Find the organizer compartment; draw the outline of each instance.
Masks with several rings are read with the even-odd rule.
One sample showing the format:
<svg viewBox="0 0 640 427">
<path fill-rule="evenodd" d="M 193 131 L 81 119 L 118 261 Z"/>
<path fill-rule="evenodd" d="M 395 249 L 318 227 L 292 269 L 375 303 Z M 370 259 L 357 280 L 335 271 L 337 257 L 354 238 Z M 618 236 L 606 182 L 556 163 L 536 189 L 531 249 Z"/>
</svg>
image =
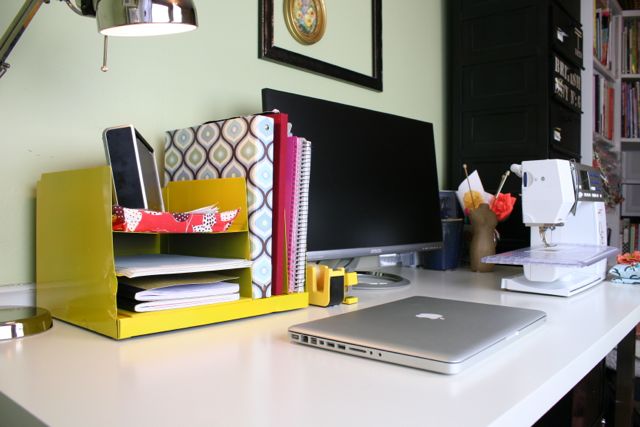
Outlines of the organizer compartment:
<svg viewBox="0 0 640 427">
<path fill-rule="evenodd" d="M 116 302 L 117 284 L 114 261 L 114 255 L 162 253 L 200 256 L 249 258 L 250 254 L 247 225 L 246 189 L 244 178 L 230 178 L 193 181 L 171 182 L 165 190 L 165 200 L 168 211 L 181 212 L 216 203 L 220 210 L 242 209 L 228 232 L 212 234 L 168 234 L 112 232 L 111 223 L 112 189 L 110 168 L 106 166 L 94 168 L 43 174 L 37 186 L 36 271 L 36 297 L 38 305 L 50 310 L 54 317 L 117 339 L 219 322 L 304 307 L 308 306 L 308 293 L 300 293 L 255 300 L 251 298 L 251 268 L 228 271 L 239 278 L 241 297 L 239 301 L 179 309 L 142 313 L 118 310 Z"/>
</svg>

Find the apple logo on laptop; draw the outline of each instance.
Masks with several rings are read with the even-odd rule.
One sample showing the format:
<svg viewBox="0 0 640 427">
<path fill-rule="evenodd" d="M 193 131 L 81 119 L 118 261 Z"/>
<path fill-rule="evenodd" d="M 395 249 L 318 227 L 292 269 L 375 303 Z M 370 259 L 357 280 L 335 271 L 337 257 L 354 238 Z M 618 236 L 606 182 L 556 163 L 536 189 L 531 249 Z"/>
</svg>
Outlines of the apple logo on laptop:
<svg viewBox="0 0 640 427">
<path fill-rule="evenodd" d="M 416 315 L 417 318 L 421 318 L 433 320 L 444 320 L 445 318 L 443 315 L 435 313 L 420 313 Z"/>
</svg>

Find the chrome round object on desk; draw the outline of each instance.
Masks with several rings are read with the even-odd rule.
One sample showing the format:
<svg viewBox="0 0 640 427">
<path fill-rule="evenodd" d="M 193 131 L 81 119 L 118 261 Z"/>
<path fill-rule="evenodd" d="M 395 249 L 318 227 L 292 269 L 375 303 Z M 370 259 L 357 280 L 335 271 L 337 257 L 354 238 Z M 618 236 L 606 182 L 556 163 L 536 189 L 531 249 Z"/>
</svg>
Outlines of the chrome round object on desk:
<svg viewBox="0 0 640 427">
<path fill-rule="evenodd" d="M 47 330 L 52 327 L 52 319 L 49 311 L 43 308 L 28 306 L 0 306 L 0 340 L 4 340 L 23 337 L 36 334 Z"/>
</svg>

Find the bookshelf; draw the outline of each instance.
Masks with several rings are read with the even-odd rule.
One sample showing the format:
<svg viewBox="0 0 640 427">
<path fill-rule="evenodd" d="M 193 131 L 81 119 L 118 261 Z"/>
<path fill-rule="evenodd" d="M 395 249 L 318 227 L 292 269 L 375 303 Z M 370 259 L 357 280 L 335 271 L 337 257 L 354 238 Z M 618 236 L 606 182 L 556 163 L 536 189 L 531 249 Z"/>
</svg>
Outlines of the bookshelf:
<svg viewBox="0 0 640 427">
<path fill-rule="evenodd" d="M 608 181 L 607 214 L 607 223 L 610 230 L 610 244 L 617 247 L 621 246 L 620 223 L 620 206 L 618 202 L 620 197 L 620 154 L 621 146 L 622 112 L 621 47 L 621 34 L 624 21 L 622 16 L 623 10 L 617 0 L 591 0 L 592 25 L 591 34 L 585 29 L 585 39 L 594 44 L 590 50 L 592 57 L 591 62 L 592 90 L 591 98 L 592 110 L 590 117 L 593 137 L 592 148 L 594 162 L 598 162 Z M 589 159 L 584 158 L 583 163 L 588 163 Z"/>
<path fill-rule="evenodd" d="M 609 200 L 607 219 L 612 232 L 611 237 L 611 244 L 627 250 L 631 225 L 637 223 L 640 216 L 640 174 L 634 171 L 633 165 L 640 164 L 640 10 L 632 10 L 624 9 L 617 0 L 594 0 L 593 19 L 593 115 L 593 146 L 594 154 L 599 156 L 611 188 L 615 192 Z"/>
</svg>

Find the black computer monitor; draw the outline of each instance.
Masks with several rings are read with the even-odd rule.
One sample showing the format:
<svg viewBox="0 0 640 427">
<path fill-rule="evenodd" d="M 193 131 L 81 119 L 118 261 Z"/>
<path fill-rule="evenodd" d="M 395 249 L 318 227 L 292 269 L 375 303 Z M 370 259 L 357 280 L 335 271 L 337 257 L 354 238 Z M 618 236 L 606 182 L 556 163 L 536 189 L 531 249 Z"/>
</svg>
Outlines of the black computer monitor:
<svg viewBox="0 0 640 427">
<path fill-rule="evenodd" d="M 442 247 L 442 231 L 433 130 L 431 123 L 314 98 L 268 89 L 262 89 L 263 110 L 277 110 L 288 114 L 293 134 L 311 140 L 311 169 L 307 245 L 308 261 L 314 261 L 436 249 Z"/>
</svg>

